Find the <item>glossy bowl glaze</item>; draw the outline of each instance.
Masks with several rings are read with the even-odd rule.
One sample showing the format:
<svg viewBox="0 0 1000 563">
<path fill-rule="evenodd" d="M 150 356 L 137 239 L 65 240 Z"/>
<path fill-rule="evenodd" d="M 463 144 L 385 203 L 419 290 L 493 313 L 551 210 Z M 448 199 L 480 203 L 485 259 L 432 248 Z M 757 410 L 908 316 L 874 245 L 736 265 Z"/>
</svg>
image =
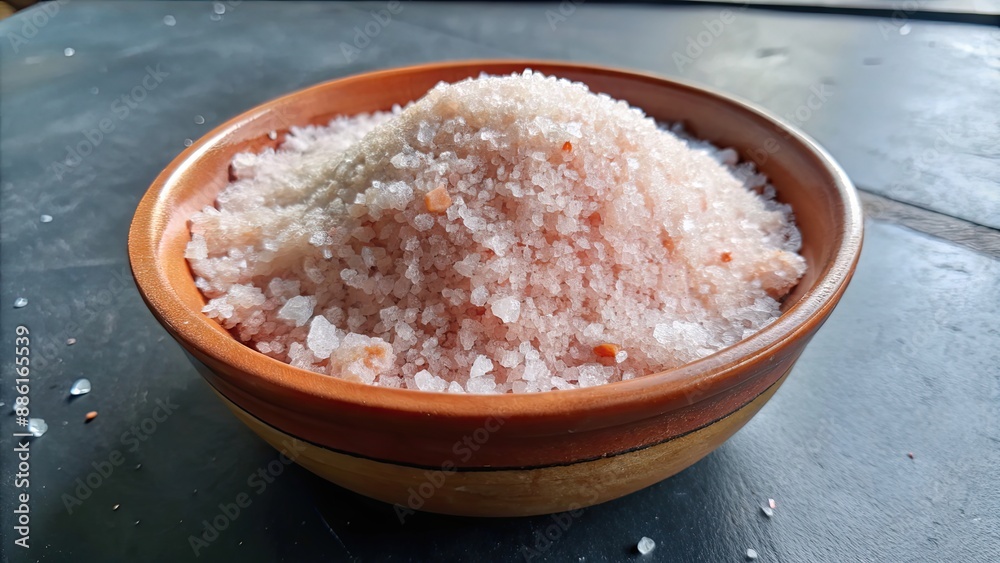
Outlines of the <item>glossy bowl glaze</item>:
<svg viewBox="0 0 1000 563">
<path fill-rule="evenodd" d="M 768 113 L 718 92 L 655 76 L 600 67 L 537 61 L 473 61 L 424 65 L 369 73 L 323 83 L 268 102 L 226 122 L 185 150 L 157 178 L 138 207 L 129 236 L 129 255 L 138 289 L 154 315 L 184 348 L 208 368 L 202 371 L 208 383 L 241 421 L 298 463 L 341 486 L 397 505 L 401 515 L 413 510 L 480 516 L 531 515 L 569 510 L 617 498 L 664 479 L 699 460 L 736 432 L 773 395 L 812 336 L 832 311 L 853 274 L 862 241 L 862 218 L 857 195 L 845 173 L 815 142 Z M 234 154 L 278 145 L 291 125 L 324 124 L 335 116 L 382 110 L 417 99 L 437 83 L 479 75 L 512 73 L 527 68 L 585 83 L 593 90 L 628 102 L 661 121 L 682 122 L 693 135 L 739 151 L 743 159 L 753 159 L 777 188 L 778 198 L 794 207 L 809 271 L 784 302 L 781 317 L 756 335 L 716 354 L 678 368 L 632 380 L 592 388 L 532 394 L 489 396 L 443 394 L 365 386 L 291 367 L 248 348 L 200 312 L 205 300 L 196 288 L 183 254 L 189 237 L 188 217 L 213 201 L 228 182 L 228 164 Z"/>
</svg>

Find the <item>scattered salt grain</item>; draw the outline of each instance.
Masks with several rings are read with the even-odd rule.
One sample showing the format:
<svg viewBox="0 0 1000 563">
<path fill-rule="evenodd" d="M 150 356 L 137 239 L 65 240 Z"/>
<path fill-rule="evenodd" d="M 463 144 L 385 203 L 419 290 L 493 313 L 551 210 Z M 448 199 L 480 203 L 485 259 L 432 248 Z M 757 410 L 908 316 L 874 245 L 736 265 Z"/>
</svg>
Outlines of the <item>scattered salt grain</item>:
<svg viewBox="0 0 1000 563">
<path fill-rule="evenodd" d="M 19 297 L 14 300 L 13 305 L 14 308 L 22 308 L 28 305 L 28 299 L 21 297 Z"/>
<path fill-rule="evenodd" d="M 95 419 L 98 415 L 98 411 L 89 411 L 85 416 L 85 422 L 88 423 Z"/>
<path fill-rule="evenodd" d="M 768 504 L 769 508 L 774 509 L 776 508 L 776 503 L 774 499 L 770 499 L 769 497 L 768 502 Z"/>
<path fill-rule="evenodd" d="M 171 27 L 176 25 L 176 20 L 174 16 L 170 15 L 166 15 L 163 19 L 163 23 L 167 26 L 171 26 Z"/>
<path fill-rule="evenodd" d="M 225 5 L 219 2 L 215 2 L 213 6 L 213 10 L 215 14 L 221 15 L 225 14 L 226 10 L 226 9 Z"/>
<path fill-rule="evenodd" d="M 194 142 L 190 139 L 185 139 L 183 143 L 185 147 L 190 147 L 193 143 Z"/>
<path fill-rule="evenodd" d="M 751 561 L 754 560 L 758 559 L 758 554 L 754 549 L 750 548 L 749 547 L 746 551 L 746 559 Z"/>
<path fill-rule="evenodd" d="M 46 214 L 42 214 L 39 219 L 41 223 L 48 223 L 52 222 L 53 218 L 51 215 Z"/>
<path fill-rule="evenodd" d="M 761 509 L 763 513 L 766 517 L 771 518 L 774 516 L 774 509 L 769 506 L 762 506 Z"/>
<path fill-rule="evenodd" d="M 75 52 L 75 48 L 68 47 L 64 49 L 64 54 L 66 57 L 70 57 L 74 56 Z"/>
<path fill-rule="evenodd" d="M 205 118 L 201 115 L 196 115 L 194 118 L 194 123 L 199 125 L 205 123 Z"/>
<path fill-rule="evenodd" d="M 649 554 L 654 550 L 656 546 L 655 541 L 648 537 L 643 536 L 639 541 L 637 545 L 637 549 L 640 554 L 645 555 Z"/>
<path fill-rule="evenodd" d="M 27 430 L 34 437 L 40 437 L 46 433 L 48 429 L 48 426 L 44 419 L 38 418 L 29 418 Z"/>
<path fill-rule="evenodd" d="M 82 378 L 77 380 L 72 384 L 69 392 L 71 396 L 77 396 L 86 394 L 90 392 L 92 387 L 90 382 L 87 378 Z"/>
</svg>

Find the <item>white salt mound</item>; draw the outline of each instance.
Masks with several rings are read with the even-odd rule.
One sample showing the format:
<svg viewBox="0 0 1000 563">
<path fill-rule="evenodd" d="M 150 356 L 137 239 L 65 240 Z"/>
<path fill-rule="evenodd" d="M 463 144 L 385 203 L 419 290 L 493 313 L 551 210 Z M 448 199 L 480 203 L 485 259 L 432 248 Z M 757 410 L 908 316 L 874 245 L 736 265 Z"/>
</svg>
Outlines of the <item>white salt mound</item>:
<svg viewBox="0 0 1000 563">
<path fill-rule="evenodd" d="M 194 215 L 186 255 L 209 302 L 203 311 L 260 352 L 298 367 L 354 381 L 426 391 L 484 393 L 533 392 L 599 385 L 671 368 L 714 353 L 755 333 L 779 315 L 779 300 L 796 284 L 806 268 L 789 207 L 773 201 L 773 188 L 747 164 L 736 165 L 736 154 L 661 128 L 639 110 L 575 83 L 530 72 L 439 85 L 403 110 L 337 119 L 325 127 L 294 128 L 279 149 L 235 156 L 231 166 L 236 179 L 218 196 L 216 205 Z"/>
</svg>

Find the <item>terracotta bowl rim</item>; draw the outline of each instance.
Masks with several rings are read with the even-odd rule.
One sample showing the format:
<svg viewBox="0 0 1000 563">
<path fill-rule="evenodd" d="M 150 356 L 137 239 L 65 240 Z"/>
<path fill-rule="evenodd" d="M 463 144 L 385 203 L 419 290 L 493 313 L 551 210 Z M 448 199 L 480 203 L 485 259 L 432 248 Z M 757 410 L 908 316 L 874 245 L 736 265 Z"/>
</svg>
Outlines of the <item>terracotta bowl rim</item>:
<svg viewBox="0 0 1000 563">
<path fill-rule="evenodd" d="M 805 335 L 828 316 L 848 284 L 856 266 L 862 242 L 863 219 L 859 198 L 847 174 L 817 142 L 775 115 L 737 97 L 695 83 L 645 72 L 561 61 L 506 59 L 487 59 L 431 63 L 380 70 L 328 80 L 270 100 L 225 121 L 180 153 L 157 177 L 139 203 L 128 234 L 128 254 L 138 290 L 155 316 L 182 344 L 240 372 L 239 381 L 223 376 L 229 382 L 259 397 L 259 389 L 274 386 L 295 394 L 304 394 L 330 404 L 346 404 L 413 415 L 435 414 L 483 419 L 495 415 L 545 417 L 639 404 L 651 400 L 678 399 L 696 393 L 699 399 L 718 394 L 739 383 L 744 368 L 764 361 Z M 159 247 L 170 215 L 178 178 L 197 168 L 200 157 L 244 124 L 311 91 L 324 89 L 343 81 L 376 80 L 391 74 L 433 72 L 440 69 L 488 69 L 511 66 L 536 69 L 558 76 L 560 70 L 616 76 L 684 89 L 727 103 L 767 121 L 794 141 L 798 149 L 819 159 L 834 184 L 844 211 L 839 219 L 840 232 L 828 234 L 841 240 L 832 262 L 813 266 L 827 269 L 814 285 L 775 321 L 751 337 L 711 355 L 673 369 L 628 380 L 594 387 L 541 393 L 492 395 L 452 394 L 379 387 L 343 380 L 294 367 L 257 352 L 216 328 L 215 321 L 185 306 L 171 285 L 165 272 L 171 265 L 158 263 Z M 188 268 L 186 263 L 172 266 Z"/>
</svg>

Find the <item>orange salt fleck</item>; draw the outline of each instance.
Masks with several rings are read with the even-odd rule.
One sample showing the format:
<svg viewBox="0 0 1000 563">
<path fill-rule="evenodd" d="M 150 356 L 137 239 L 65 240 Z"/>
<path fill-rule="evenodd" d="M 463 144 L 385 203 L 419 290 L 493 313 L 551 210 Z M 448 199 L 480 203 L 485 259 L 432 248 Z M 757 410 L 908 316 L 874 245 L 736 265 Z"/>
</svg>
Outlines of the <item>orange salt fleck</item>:
<svg viewBox="0 0 1000 563">
<path fill-rule="evenodd" d="M 594 347 L 593 351 L 596 355 L 600 357 L 613 358 L 617 355 L 620 349 L 617 345 L 609 343 L 604 343 Z"/>
<path fill-rule="evenodd" d="M 424 199 L 427 210 L 433 213 L 443 213 L 449 208 L 452 203 L 452 200 L 443 185 L 441 185 L 427 193 Z"/>
<path fill-rule="evenodd" d="M 730 252 L 723 252 L 721 255 L 721 260 L 723 263 L 727 263 L 731 261 L 732 260 L 732 256 Z"/>
<path fill-rule="evenodd" d="M 567 151 L 568 152 L 572 150 L 572 146 L 571 142 L 567 141 L 563 144 L 562 149 L 563 151 Z"/>
<path fill-rule="evenodd" d="M 98 412 L 96 411 L 89 411 L 85 416 L 85 422 L 89 422 L 96 418 L 98 416 Z"/>
<path fill-rule="evenodd" d="M 386 355 L 385 350 L 376 346 L 366 346 L 364 349 L 364 357 L 363 362 L 369 369 L 377 369 L 376 364 L 376 360 L 386 360 Z"/>
</svg>

